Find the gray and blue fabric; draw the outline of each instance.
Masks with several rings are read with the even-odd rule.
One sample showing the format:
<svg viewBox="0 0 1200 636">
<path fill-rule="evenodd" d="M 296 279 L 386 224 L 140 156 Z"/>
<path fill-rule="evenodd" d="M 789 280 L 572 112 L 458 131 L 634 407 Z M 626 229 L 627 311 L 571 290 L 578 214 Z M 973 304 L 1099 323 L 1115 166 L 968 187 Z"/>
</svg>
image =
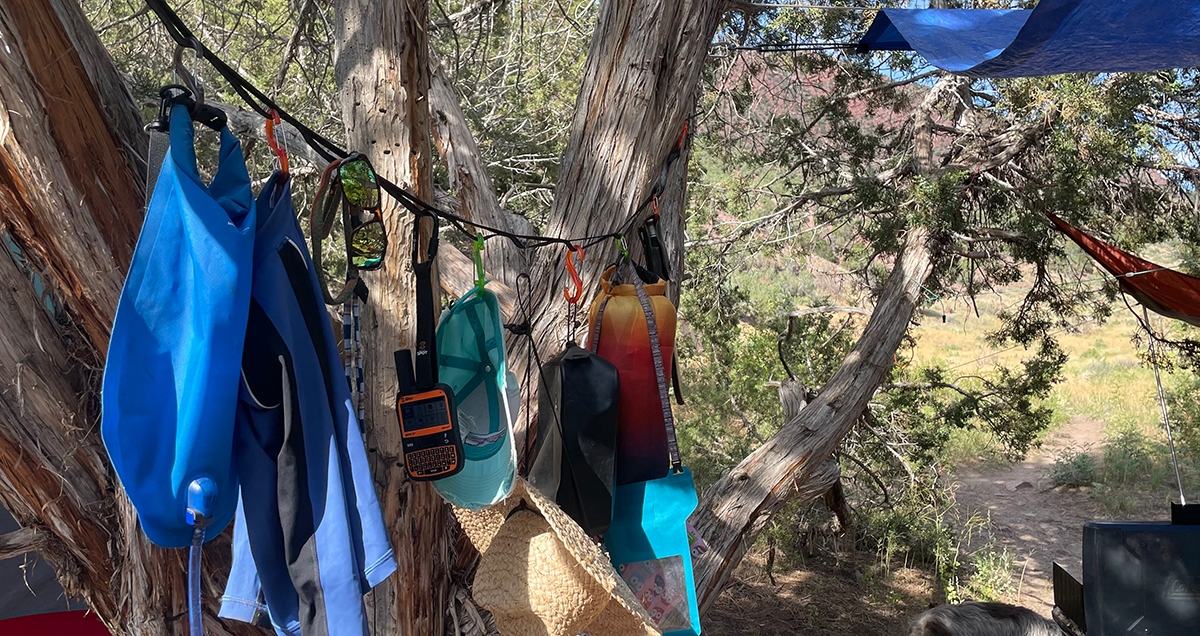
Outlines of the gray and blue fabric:
<svg viewBox="0 0 1200 636">
<path fill-rule="evenodd" d="M 175 105 L 170 112 L 170 148 L 164 160 L 119 301 L 108 350 L 102 389 L 102 436 L 117 475 L 136 510 L 143 530 L 153 543 L 167 548 L 191 545 L 194 527 L 187 522 L 187 488 L 194 479 L 207 476 L 218 486 L 210 525 L 206 529 L 207 540 L 217 536 L 233 517 L 237 499 L 237 477 L 233 459 L 234 418 L 251 283 L 251 264 L 256 221 L 250 182 L 239 142 L 227 129 L 221 131 L 219 168 L 210 184 L 204 185 L 197 170 L 193 123 L 186 107 Z"/>
<path fill-rule="evenodd" d="M 290 187 L 276 172 L 267 183 L 257 201 L 258 221 L 253 283 L 242 363 L 243 380 L 238 404 L 236 454 L 242 487 L 234 533 L 232 569 L 219 616 L 259 624 L 265 614 L 278 635 L 292 636 L 365 636 L 369 634 L 362 596 L 394 571 L 396 565 L 374 488 L 362 437 L 313 265 L 292 206 Z"/>
<path fill-rule="evenodd" d="M 507 372 L 503 329 L 499 305 L 494 292 L 484 289 L 466 294 L 443 312 L 436 331 L 436 343 L 438 358 L 438 379 L 453 389 L 458 412 L 458 424 L 464 451 L 463 469 L 457 474 L 433 482 L 435 489 L 449 502 L 462 508 L 479 509 L 504 499 L 512 490 L 516 472 L 516 455 L 511 424 L 519 402 L 519 389 L 514 375 Z"/>
<path fill-rule="evenodd" d="M 1200 66 L 1200 0 L 1041 0 L 1033 10 L 942 9 L 885 9 L 879 12 L 858 46 L 859 52 L 878 50 L 914 50 L 932 65 L 957 74 L 975 77 L 1008 78 L 1086 72 L 1141 72 Z"/>
</svg>

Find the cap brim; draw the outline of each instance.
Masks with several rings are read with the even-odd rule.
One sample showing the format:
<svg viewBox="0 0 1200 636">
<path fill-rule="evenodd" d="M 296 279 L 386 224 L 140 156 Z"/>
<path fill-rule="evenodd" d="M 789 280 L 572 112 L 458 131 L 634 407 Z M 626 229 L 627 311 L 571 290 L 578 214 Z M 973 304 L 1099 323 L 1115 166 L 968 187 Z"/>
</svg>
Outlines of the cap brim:
<svg viewBox="0 0 1200 636">
<path fill-rule="evenodd" d="M 447 501 L 459 507 L 476 510 L 492 505 L 502 500 L 512 492 L 515 480 L 516 466 L 516 457 L 510 428 L 503 436 L 500 449 L 493 456 L 480 460 L 464 459 L 464 467 L 458 474 L 432 482 L 435 488 Z"/>
</svg>

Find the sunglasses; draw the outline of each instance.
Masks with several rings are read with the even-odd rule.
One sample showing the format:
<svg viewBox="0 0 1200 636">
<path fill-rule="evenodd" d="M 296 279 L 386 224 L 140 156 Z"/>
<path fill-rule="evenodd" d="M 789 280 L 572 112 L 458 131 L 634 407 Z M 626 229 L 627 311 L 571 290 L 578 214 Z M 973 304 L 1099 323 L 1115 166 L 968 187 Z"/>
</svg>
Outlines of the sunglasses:
<svg viewBox="0 0 1200 636">
<path fill-rule="evenodd" d="M 382 220 L 380 206 L 380 190 L 375 172 L 369 161 L 363 155 L 353 154 L 339 164 L 337 176 L 344 201 L 364 214 L 349 217 L 347 248 L 350 265 L 359 270 L 375 270 L 382 266 L 387 247 L 387 237 Z"/>
</svg>

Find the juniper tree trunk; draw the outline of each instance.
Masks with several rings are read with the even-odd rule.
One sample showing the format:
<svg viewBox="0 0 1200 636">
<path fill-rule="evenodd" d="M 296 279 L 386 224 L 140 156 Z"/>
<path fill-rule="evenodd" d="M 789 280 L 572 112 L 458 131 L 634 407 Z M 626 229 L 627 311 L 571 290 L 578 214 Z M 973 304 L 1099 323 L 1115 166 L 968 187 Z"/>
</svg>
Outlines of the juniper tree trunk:
<svg viewBox="0 0 1200 636">
<path fill-rule="evenodd" d="M 711 550 L 695 562 L 695 576 L 701 612 L 706 611 L 715 601 L 743 556 L 772 515 L 787 501 L 800 498 L 812 499 L 822 494 L 837 477 L 836 467 L 831 471 L 825 463 L 857 421 L 892 366 L 895 353 L 919 304 L 921 286 L 934 268 L 935 239 L 926 228 L 909 229 L 904 248 L 882 290 L 874 311 L 857 344 L 814 400 L 800 408 L 795 405 L 794 386 L 787 383 L 780 389 L 786 413 L 785 426 L 706 491 L 690 521 L 709 541 Z"/>
<path fill-rule="evenodd" d="M 383 212 L 389 243 L 383 268 L 364 277 L 371 292 L 361 319 L 367 394 L 364 426 L 379 498 L 400 569 L 373 591 L 373 634 L 443 635 L 449 599 L 450 515 L 447 507 L 428 482 L 413 482 L 404 477 L 401 439 L 394 407 L 398 385 L 393 350 L 413 347 L 416 326 L 414 278 L 411 265 L 413 215 L 385 197 Z M 348 147 L 367 155 L 380 175 L 402 185 L 425 201 L 433 201 L 430 101 L 430 65 L 427 34 L 428 0 L 343 0 L 336 3 L 336 78 L 339 86 Z"/>
</svg>

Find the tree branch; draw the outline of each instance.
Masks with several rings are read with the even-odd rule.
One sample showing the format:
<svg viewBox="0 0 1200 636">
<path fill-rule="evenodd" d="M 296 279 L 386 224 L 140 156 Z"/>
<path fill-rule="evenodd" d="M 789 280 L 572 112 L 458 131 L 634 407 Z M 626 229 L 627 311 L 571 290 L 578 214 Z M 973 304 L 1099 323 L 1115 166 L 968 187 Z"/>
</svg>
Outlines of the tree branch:
<svg viewBox="0 0 1200 636">
<path fill-rule="evenodd" d="M 803 309 L 788 314 L 788 318 L 797 318 L 812 315 L 828 313 L 849 313 L 867 316 L 871 316 L 872 312 L 869 310 L 855 307 L 830 305 Z"/>
<path fill-rule="evenodd" d="M 858 343 L 814 400 L 797 413 L 788 413 L 788 400 L 784 400 L 786 423 L 781 430 L 707 490 L 691 520 L 694 526 L 710 540 L 711 550 L 695 562 L 695 579 L 702 613 L 711 607 L 748 548 L 772 515 L 798 491 L 813 498 L 829 487 L 826 483 L 819 489 L 810 488 L 819 476 L 827 476 L 821 466 L 859 419 L 894 362 L 894 356 L 919 301 L 921 286 L 933 270 L 932 256 L 937 242 L 926 228 L 910 228 L 905 247 L 882 290 L 876 307 Z M 786 388 L 797 386 L 789 381 L 782 384 L 781 399 Z"/>
<path fill-rule="evenodd" d="M 43 543 L 41 535 L 30 528 L 22 528 L 0 536 L 0 561 L 40 550 Z"/>
<path fill-rule="evenodd" d="M 436 55 L 431 51 L 429 105 L 433 121 L 433 140 L 447 163 L 450 188 L 457 196 L 462 215 L 471 220 L 506 231 L 513 231 L 512 215 L 501 208 L 473 135 L 468 126 L 457 97 Z M 484 254 L 484 261 L 491 278 L 511 286 L 515 283 L 517 276 L 528 269 L 528 260 L 525 253 L 507 240 L 503 238 L 489 242 Z"/>
<path fill-rule="evenodd" d="M 301 37 L 314 12 L 315 6 L 315 0 L 305 0 L 298 14 L 295 27 L 285 47 L 285 51 L 272 86 L 272 94 L 278 94 L 286 79 L 287 72 L 297 54 Z"/>
</svg>

